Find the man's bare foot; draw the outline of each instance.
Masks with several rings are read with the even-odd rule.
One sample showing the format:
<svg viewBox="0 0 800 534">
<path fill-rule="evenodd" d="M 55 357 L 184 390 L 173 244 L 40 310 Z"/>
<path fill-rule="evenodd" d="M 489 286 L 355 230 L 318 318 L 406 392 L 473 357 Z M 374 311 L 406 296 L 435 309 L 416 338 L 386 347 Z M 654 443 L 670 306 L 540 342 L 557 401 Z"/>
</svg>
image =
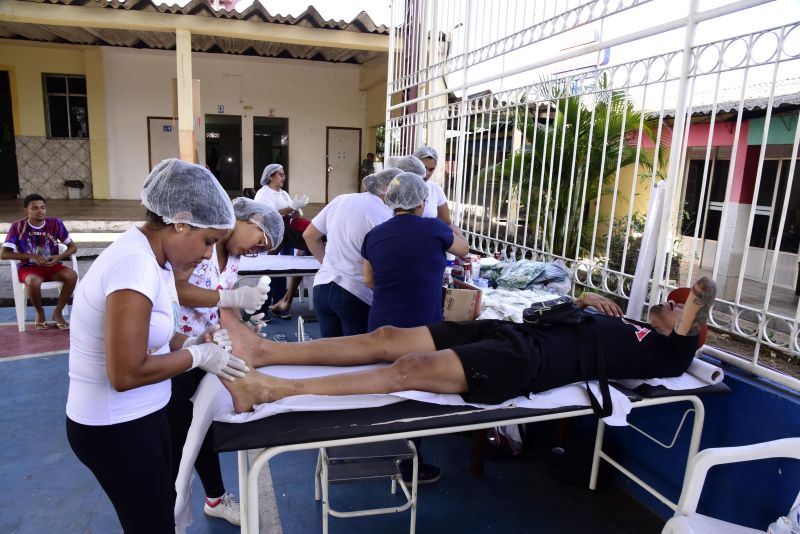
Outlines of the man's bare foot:
<svg viewBox="0 0 800 534">
<path fill-rule="evenodd" d="M 260 373 L 252 368 L 245 376 L 232 382 L 227 380 L 221 381 L 231 395 L 233 400 L 234 410 L 239 413 L 252 411 L 254 405 L 275 401 L 289 395 L 289 383 L 285 380 Z"/>
<path fill-rule="evenodd" d="M 255 335 L 253 331 L 244 324 L 241 320 L 237 310 L 225 308 L 220 308 L 220 323 L 223 328 L 227 330 L 231 340 L 233 354 L 245 360 L 252 369 L 255 365 L 254 362 L 258 343 L 262 338 Z"/>
</svg>

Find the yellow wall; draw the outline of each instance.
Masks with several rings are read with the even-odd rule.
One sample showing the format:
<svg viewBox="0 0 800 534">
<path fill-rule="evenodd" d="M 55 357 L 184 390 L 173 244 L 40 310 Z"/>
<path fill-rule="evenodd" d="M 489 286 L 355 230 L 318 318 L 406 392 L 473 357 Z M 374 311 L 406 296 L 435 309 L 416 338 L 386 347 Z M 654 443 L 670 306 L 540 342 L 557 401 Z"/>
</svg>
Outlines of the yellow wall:
<svg viewBox="0 0 800 534">
<path fill-rule="evenodd" d="M 620 169 L 620 171 L 616 202 L 612 219 L 617 220 L 623 217 L 627 217 L 630 203 L 633 203 L 633 214 L 646 215 L 649 203 L 649 194 L 652 182 L 652 171 L 640 166 L 633 197 L 631 199 L 631 189 L 634 176 L 634 165 L 629 165 Z M 613 198 L 611 194 L 601 196 L 600 209 L 601 221 L 598 227 L 598 235 L 602 235 L 607 231 L 608 223 L 612 217 L 611 207 Z M 613 186 L 613 177 L 611 184 Z"/>
<path fill-rule="evenodd" d="M 376 128 L 385 124 L 386 116 L 386 100 L 388 61 L 385 56 L 371 60 L 362 66 L 359 77 L 359 88 L 366 93 L 366 111 L 365 115 L 366 131 L 366 137 L 362 147 L 362 158 L 369 152 L 376 152 Z M 376 154 L 379 159 L 383 154 Z"/>
<path fill-rule="evenodd" d="M 101 51 L 99 47 L 34 43 L 0 39 L 0 69 L 10 71 L 14 117 L 14 132 L 16 136 L 46 136 L 45 111 L 42 78 L 43 73 L 72 74 L 85 75 L 87 80 L 88 105 L 93 193 L 94 198 L 109 198 L 108 158 L 103 73 Z"/>
</svg>

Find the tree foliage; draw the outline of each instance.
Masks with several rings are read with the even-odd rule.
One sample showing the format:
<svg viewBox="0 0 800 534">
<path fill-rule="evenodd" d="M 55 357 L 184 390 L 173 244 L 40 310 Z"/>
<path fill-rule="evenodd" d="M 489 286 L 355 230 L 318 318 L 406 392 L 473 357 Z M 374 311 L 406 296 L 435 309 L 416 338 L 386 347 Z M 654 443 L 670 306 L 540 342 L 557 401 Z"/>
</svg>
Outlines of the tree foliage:
<svg viewBox="0 0 800 534">
<path fill-rule="evenodd" d="M 603 222 L 603 217 L 595 210 L 599 196 L 612 194 L 617 169 L 638 163 L 637 178 L 646 179 L 652 175 L 654 165 L 650 150 L 636 150 L 640 135 L 655 143 L 657 120 L 643 115 L 625 96 L 624 92 L 605 89 L 606 81 L 602 78 L 598 82 L 599 90 L 588 96 L 573 95 L 564 84 L 542 84 L 550 87 L 549 93 L 535 103 L 523 104 L 510 113 L 498 116 L 497 131 L 508 123 L 513 112 L 517 118 L 514 122 L 522 135 L 522 148 L 508 155 L 505 160 L 486 168 L 482 178 L 488 183 L 496 213 L 513 223 L 516 217 L 529 220 L 525 245 L 539 250 L 569 257 L 585 254 L 589 249 L 596 222 Z M 661 146 L 656 174 L 660 176 L 665 166 L 666 151 Z M 527 126 L 522 118 L 527 104 Z"/>
</svg>

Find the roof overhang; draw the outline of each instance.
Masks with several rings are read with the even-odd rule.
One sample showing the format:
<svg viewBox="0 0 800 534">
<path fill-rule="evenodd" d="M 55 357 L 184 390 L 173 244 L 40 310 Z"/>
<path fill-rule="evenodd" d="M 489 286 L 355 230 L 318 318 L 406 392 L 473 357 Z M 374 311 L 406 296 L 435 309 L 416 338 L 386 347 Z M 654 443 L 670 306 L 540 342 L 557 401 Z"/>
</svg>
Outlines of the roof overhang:
<svg viewBox="0 0 800 534">
<path fill-rule="evenodd" d="M 58 0 L 54 3 L 19 0 L 0 1 L 0 37 L 44 42 L 160 49 L 174 49 L 176 29 L 188 30 L 192 35 L 192 48 L 196 51 L 356 63 L 360 64 L 388 52 L 389 42 L 386 26 L 376 26 L 364 11 L 349 23 L 323 20 L 312 5 L 298 17 L 271 16 L 258 1 L 243 12 L 214 11 L 204 0 L 194 0 L 185 6 L 155 6 L 148 0 L 121 2 L 115 1 Z"/>
</svg>

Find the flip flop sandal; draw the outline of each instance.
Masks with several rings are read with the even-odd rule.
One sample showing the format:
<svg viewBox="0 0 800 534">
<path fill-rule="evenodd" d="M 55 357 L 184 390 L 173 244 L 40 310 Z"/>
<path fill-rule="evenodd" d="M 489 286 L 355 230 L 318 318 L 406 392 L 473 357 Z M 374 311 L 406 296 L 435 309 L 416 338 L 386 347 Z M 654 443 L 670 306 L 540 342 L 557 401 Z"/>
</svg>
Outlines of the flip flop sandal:
<svg viewBox="0 0 800 534">
<path fill-rule="evenodd" d="M 281 311 L 273 309 L 272 308 L 272 313 L 273 317 L 275 317 L 286 320 L 291 320 L 292 316 L 291 312 L 287 311 Z"/>
<path fill-rule="evenodd" d="M 45 321 L 46 322 L 34 322 L 35 328 L 37 330 L 42 330 L 49 329 L 50 325 Z"/>
<path fill-rule="evenodd" d="M 70 329 L 70 325 L 67 323 L 62 323 L 56 322 L 55 325 L 59 330 L 63 331 L 67 331 Z"/>
</svg>

